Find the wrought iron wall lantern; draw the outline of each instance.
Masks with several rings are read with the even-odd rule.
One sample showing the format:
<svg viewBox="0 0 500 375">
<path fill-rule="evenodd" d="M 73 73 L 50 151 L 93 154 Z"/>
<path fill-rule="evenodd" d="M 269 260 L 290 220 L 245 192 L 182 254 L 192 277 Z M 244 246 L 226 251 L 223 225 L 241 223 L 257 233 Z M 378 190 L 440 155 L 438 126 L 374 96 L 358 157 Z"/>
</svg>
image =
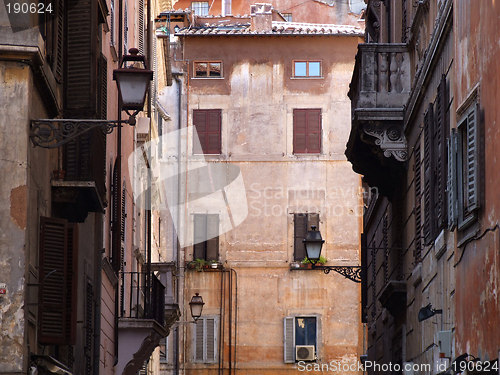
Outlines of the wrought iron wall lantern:
<svg viewBox="0 0 500 375">
<path fill-rule="evenodd" d="M 143 109 L 146 96 L 149 88 L 150 82 L 153 78 L 153 72 L 148 69 L 146 58 L 142 55 L 138 55 L 139 50 L 135 48 L 131 48 L 128 55 L 123 56 L 120 62 L 120 68 L 113 70 L 113 79 L 116 80 L 121 102 L 121 109 L 125 111 L 130 117 L 126 120 L 68 119 L 45 119 L 31 120 L 30 138 L 34 146 L 46 148 L 56 148 L 95 128 L 100 128 L 105 134 L 109 134 L 116 128 L 124 124 L 135 125 L 136 121 L 136 115 Z"/>
<path fill-rule="evenodd" d="M 195 293 L 195 297 L 194 295 L 189 303 L 192 317 L 195 323 L 200 317 L 201 317 L 204 304 L 203 298 L 198 294 L 200 293 Z"/>
<path fill-rule="evenodd" d="M 306 238 L 303 240 L 306 250 L 306 254 L 309 261 L 311 262 L 314 269 L 322 269 L 326 275 L 332 271 L 339 273 L 346 278 L 358 283 L 361 283 L 361 266 L 323 266 L 325 265 L 317 266 L 316 264 L 319 260 L 321 253 L 322 247 L 325 241 L 322 238 L 320 231 L 316 230 L 316 226 L 311 226 L 311 230 L 307 234 Z"/>
</svg>

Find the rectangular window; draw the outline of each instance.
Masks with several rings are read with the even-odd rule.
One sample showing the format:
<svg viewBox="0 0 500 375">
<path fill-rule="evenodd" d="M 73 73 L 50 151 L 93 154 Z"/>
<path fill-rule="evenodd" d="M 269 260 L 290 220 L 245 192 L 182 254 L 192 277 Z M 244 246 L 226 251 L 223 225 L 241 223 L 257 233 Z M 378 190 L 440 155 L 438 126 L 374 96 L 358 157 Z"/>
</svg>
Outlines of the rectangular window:
<svg viewBox="0 0 500 375">
<path fill-rule="evenodd" d="M 222 12 L 222 16 L 224 16 L 231 15 L 232 11 L 231 10 L 231 0 L 223 0 Z"/>
<path fill-rule="evenodd" d="M 312 77 L 321 77 L 321 61 L 294 61 L 293 64 L 294 69 L 293 70 L 293 76 L 297 78 Z"/>
<path fill-rule="evenodd" d="M 296 154 L 311 153 L 321 153 L 321 109 L 293 109 L 293 151 Z"/>
<path fill-rule="evenodd" d="M 318 340 L 318 326 L 317 317 L 313 316 L 293 316 L 284 318 L 284 363 L 293 363 L 302 360 L 314 360 L 317 358 Z M 303 358 L 297 358 L 297 352 L 298 354 Z M 311 347 L 314 347 L 313 352 L 311 351 Z"/>
<path fill-rule="evenodd" d="M 303 242 L 307 234 L 307 231 L 311 230 L 311 226 L 316 226 L 319 231 L 319 214 L 315 213 L 294 213 L 294 261 L 302 261 L 306 256 L 305 246 Z"/>
<path fill-rule="evenodd" d="M 219 214 L 194 214 L 194 231 L 193 260 L 200 259 L 208 261 L 213 260 L 219 261 L 219 240 L 218 236 L 219 232 Z"/>
<path fill-rule="evenodd" d="M 218 61 L 212 62 L 205 62 L 199 61 L 194 63 L 194 77 L 199 78 L 222 78 L 222 62 Z"/>
<path fill-rule="evenodd" d="M 191 8 L 195 15 L 202 16 L 207 16 L 209 13 L 209 3 L 207 2 L 192 2 L 191 4 Z"/>
<path fill-rule="evenodd" d="M 193 124 L 195 128 L 197 136 L 193 136 L 193 154 L 221 154 L 221 109 L 212 109 L 210 110 L 193 110 Z"/>
<path fill-rule="evenodd" d="M 212 316 L 203 316 L 205 317 L 200 317 L 194 326 L 194 362 L 203 363 L 215 363 L 217 358 L 218 317 Z"/>
<path fill-rule="evenodd" d="M 281 14 L 286 21 L 287 22 L 292 22 L 292 13 L 281 13 Z"/>
</svg>

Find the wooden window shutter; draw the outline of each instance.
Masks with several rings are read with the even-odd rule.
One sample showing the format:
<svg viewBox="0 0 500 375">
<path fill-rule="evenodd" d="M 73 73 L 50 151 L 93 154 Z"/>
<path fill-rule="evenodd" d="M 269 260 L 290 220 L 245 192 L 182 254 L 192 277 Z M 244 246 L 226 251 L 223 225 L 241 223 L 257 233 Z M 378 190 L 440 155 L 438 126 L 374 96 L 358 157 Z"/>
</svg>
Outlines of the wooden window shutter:
<svg viewBox="0 0 500 375">
<path fill-rule="evenodd" d="M 451 232 L 456 227 L 458 218 L 458 210 L 457 177 L 457 163 L 458 141 L 458 135 L 454 128 L 448 139 L 448 165 L 447 188 L 448 217 L 448 228 Z"/>
<path fill-rule="evenodd" d="M 116 158 L 113 169 L 112 180 L 111 192 L 112 196 L 111 198 L 112 204 L 112 226 L 111 224 L 112 232 L 112 264 L 115 271 L 119 270 L 121 266 L 121 236 L 119 232 L 121 231 L 121 224 L 120 220 L 121 212 L 121 199 L 120 192 L 118 188 L 119 183 L 118 158 Z"/>
<path fill-rule="evenodd" d="M 307 214 L 297 213 L 294 216 L 294 261 L 302 261 L 306 256 L 305 246 L 303 240 L 307 234 L 307 220 L 308 222 Z"/>
<path fill-rule="evenodd" d="M 434 169 L 433 134 L 434 136 L 433 127 L 433 104 L 430 102 L 429 107 L 424 116 L 424 218 L 425 216 L 423 232 L 424 230 L 424 244 L 429 245 L 433 239 L 434 215 Z"/>
<path fill-rule="evenodd" d="M 57 81 L 57 82 L 61 83 L 63 74 L 64 46 L 64 0 L 59 0 L 53 4 L 54 10 L 53 26 L 54 38 L 52 66 L 52 70 Z"/>
<path fill-rule="evenodd" d="M 99 60 L 99 84 L 100 82 L 99 91 L 99 113 L 101 119 L 107 119 L 107 61 L 104 55 L 101 52 Z"/>
<path fill-rule="evenodd" d="M 321 110 L 317 109 L 312 109 L 307 111 L 307 153 L 321 153 Z"/>
<path fill-rule="evenodd" d="M 65 86 L 65 116 L 69 118 L 95 118 L 99 115 L 97 112 L 98 72 L 97 61 L 99 57 L 97 52 L 98 46 L 98 40 L 97 36 L 98 28 L 98 17 L 97 1 L 89 0 L 73 0 L 71 6 L 67 7 L 66 31 L 66 53 L 65 76 L 64 84 Z"/>
<path fill-rule="evenodd" d="M 312 226 L 315 226 L 319 231 L 319 214 L 315 213 L 311 213 L 307 214 L 307 222 L 306 233 L 307 235 L 307 231 L 310 231 Z"/>
<path fill-rule="evenodd" d="M 422 197 L 421 182 L 421 153 L 420 140 L 418 140 L 418 144 L 415 146 L 414 153 L 414 196 L 415 202 L 414 207 L 415 232 L 414 247 L 414 259 L 416 263 L 421 261 L 422 242 L 421 209 L 421 201 Z"/>
<path fill-rule="evenodd" d="M 321 109 L 294 109 L 293 114 L 293 153 L 321 153 Z"/>
<path fill-rule="evenodd" d="M 207 214 L 207 226 L 206 233 L 207 231 L 206 250 L 206 260 L 219 260 L 219 236 L 218 238 L 219 230 L 219 214 Z"/>
<path fill-rule="evenodd" d="M 193 139 L 193 153 L 198 154 L 221 154 L 221 110 L 216 109 L 214 110 L 193 110 L 193 121 L 199 141 L 199 145 L 194 136 Z"/>
<path fill-rule="evenodd" d="M 284 320 L 284 363 L 295 363 L 295 349 L 294 326 L 294 317 L 285 317 Z"/>
<path fill-rule="evenodd" d="M 293 114 L 293 153 L 307 153 L 307 141 L 306 110 L 294 109 Z"/>
<path fill-rule="evenodd" d="M 206 260 L 206 244 L 207 232 L 206 234 L 207 226 L 207 216 L 204 214 L 195 214 L 193 219 L 194 219 L 193 257 L 195 259 L 201 259 Z"/>
<path fill-rule="evenodd" d="M 368 316 L 367 311 L 368 284 L 367 275 L 367 255 L 368 257 L 367 248 L 367 238 L 366 233 L 361 233 L 361 239 L 360 237 L 361 247 L 361 306 L 361 319 L 362 323 L 367 323 Z"/>
<path fill-rule="evenodd" d="M 464 159 L 466 166 L 466 182 L 465 180 L 466 191 L 465 200 L 467 213 L 470 213 L 479 207 L 479 164 L 478 141 L 479 140 L 477 118 L 477 105 L 473 104 L 467 114 L 466 145 L 466 153 Z"/>
<path fill-rule="evenodd" d="M 139 0 L 138 3 L 138 43 L 139 55 L 146 55 L 145 53 L 144 40 L 144 0 Z M 156 58 L 156 54 L 155 53 L 154 58 Z"/>
<path fill-rule="evenodd" d="M 216 358 L 215 359 L 216 349 L 216 323 L 214 318 L 205 318 L 205 335 L 206 351 L 206 355 L 205 362 L 214 362 Z"/>
<path fill-rule="evenodd" d="M 204 323 L 205 319 L 201 318 L 196 322 L 195 327 L 195 344 L 194 346 L 195 350 L 194 357 L 195 361 L 199 362 L 203 362 L 204 358 Z"/>
<path fill-rule="evenodd" d="M 126 206 L 126 201 L 127 195 L 126 186 L 124 185 L 122 189 L 121 210 L 121 221 L 121 241 L 125 243 L 126 233 L 126 219 L 127 215 Z"/>
<path fill-rule="evenodd" d="M 445 227 L 447 222 L 446 209 L 446 163 L 447 159 L 446 146 L 446 137 L 449 130 L 449 126 L 446 120 L 447 118 L 446 79 L 444 74 L 438 87 L 438 92 L 435 104 L 434 123 L 434 175 L 435 179 L 434 188 L 434 194 L 435 234 L 441 229 Z"/>
<path fill-rule="evenodd" d="M 88 281 L 86 284 L 85 317 L 85 375 L 91 375 L 93 367 L 93 360 L 94 338 L 94 293 L 92 284 Z"/>
<path fill-rule="evenodd" d="M 43 344 L 70 345 L 75 342 L 76 334 L 77 253 L 77 235 L 76 226 L 63 219 L 45 217 L 41 217 L 40 226 L 39 261 L 39 279 L 40 283 L 39 298 L 39 321 L 38 325 L 39 335 L 39 342 Z"/>
</svg>

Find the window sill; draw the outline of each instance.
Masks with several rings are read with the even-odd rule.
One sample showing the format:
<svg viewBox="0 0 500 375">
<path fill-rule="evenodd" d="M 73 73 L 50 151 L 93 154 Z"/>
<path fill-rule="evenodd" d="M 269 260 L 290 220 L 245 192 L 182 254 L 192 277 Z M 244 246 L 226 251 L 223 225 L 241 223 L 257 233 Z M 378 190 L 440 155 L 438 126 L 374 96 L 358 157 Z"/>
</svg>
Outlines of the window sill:
<svg viewBox="0 0 500 375">
<path fill-rule="evenodd" d="M 323 76 L 293 76 L 289 78 L 293 80 L 301 79 L 314 80 L 320 80 L 326 78 Z"/>
<path fill-rule="evenodd" d="M 191 80 L 223 80 L 226 78 L 224 77 L 192 77 Z"/>
</svg>

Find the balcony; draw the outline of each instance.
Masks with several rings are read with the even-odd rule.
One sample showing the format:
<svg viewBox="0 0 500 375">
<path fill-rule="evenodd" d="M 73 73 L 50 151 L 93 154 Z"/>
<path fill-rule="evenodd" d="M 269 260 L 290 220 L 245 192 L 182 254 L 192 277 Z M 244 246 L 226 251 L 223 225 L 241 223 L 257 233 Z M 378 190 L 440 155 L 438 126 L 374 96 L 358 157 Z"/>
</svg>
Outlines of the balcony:
<svg viewBox="0 0 500 375">
<path fill-rule="evenodd" d="M 149 274 L 142 272 L 122 272 L 120 276 L 120 315 L 118 324 L 119 360 L 117 367 L 117 374 L 135 375 L 159 344 L 161 339 L 167 336 L 172 325 L 180 316 L 179 308 L 173 302 L 166 306 L 166 297 L 170 299 L 172 290 L 167 291 L 160 278 L 165 281 L 172 280 L 172 275 L 168 267 L 159 268 L 160 270 Z"/>
<path fill-rule="evenodd" d="M 106 206 L 105 169 L 105 160 L 106 140 L 105 135 L 98 128 L 82 135 L 63 146 L 63 169 L 55 171 L 51 183 L 52 187 L 53 207 L 58 216 L 65 218 L 72 222 L 84 222 L 89 212 L 103 212 Z"/>
<path fill-rule="evenodd" d="M 359 45 L 353 75 L 348 94 L 351 100 L 352 116 L 352 127 L 350 137 L 347 146 L 346 155 L 353 165 L 353 169 L 357 172 L 364 175 L 370 185 L 383 185 L 391 175 L 390 170 L 404 162 L 408 156 L 406 140 L 403 125 L 405 106 L 411 90 L 410 67 L 410 56 L 406 44 L 385 44 L 371 43 Z M 381 173 L 373 173 L 378 169 Z M 391 186 L 386 186 L 389 191 Z"/>
</svg>

